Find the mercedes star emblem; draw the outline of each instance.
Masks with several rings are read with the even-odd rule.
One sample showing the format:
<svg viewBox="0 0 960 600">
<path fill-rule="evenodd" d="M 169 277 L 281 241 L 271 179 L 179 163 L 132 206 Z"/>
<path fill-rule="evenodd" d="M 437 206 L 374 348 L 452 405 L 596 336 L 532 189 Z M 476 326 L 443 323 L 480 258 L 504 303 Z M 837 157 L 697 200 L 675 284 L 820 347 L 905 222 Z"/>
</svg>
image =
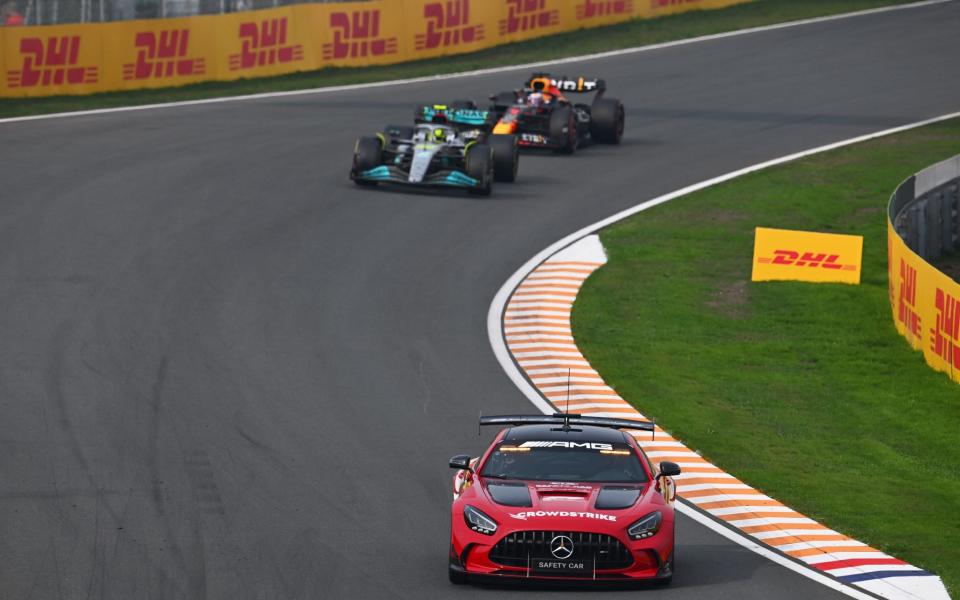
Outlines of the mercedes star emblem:
<svg viewBox="0 0 960 600">
<path fill-rule="evenodd" d="M 572 539 L 570 537 L 563 535 L 558 535 L 553 537 L 550 543 L 550 549 L 553 556 L 558 559 L 565 560 L 572 556 L 574 547 Z"/>
</svg>

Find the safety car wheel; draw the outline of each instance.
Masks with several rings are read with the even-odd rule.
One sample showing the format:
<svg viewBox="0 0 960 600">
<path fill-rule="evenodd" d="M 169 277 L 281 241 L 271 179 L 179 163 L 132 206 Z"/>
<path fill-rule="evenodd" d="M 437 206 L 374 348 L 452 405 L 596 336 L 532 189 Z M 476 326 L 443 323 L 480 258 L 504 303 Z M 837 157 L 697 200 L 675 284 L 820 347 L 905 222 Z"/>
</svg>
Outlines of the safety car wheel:
<svg viewBox="0 0 960 600">
<path fill-rule="evenodd" d="M 568 106 L 563 106 L 555 109 L 550 115 L 549 128 L 551 142 L 557 146 L 556 151 L 560 153 L 572 154 L 576 150 L 578 139 L 576 127 L 575 116 L 572 109 Z"/>
<path fill-rule="evenodd" d="M 598 143 L 619 144 L 623 136 L 625 121 L 625 111 L 622 103 L 618 100 L 606 98 L 601 98 L 594 101 L 591 108 L 590 130 L 592 139 Z"/>
<path fill-rule="evenodd" d="M 517 176 L 519 164 L 519 147 L 516 135 L 502 134 L 500 135 L 493 135 L 489 137 L 489 144 L 492 148 L 495 180 L 499 182 L 514 182 Z"/>
<path fill-rule="evenodd" d="M 466 158 L 466 164 L 465 166 L 467 175 L 481 182 L 480 186 L 469 190 L 471 194 L 475 195 L 488 196 L 492 191 L 492 183 L 494 172 L 493 152 L 490 146 L 485 144 L 477 144 L 469 149 Z"/>
<path fill-rule="evenodd" d="M 366 136 L 358 140 L 354 156 L 353 165 L 353 171 L 358 174 L 376 167 L 382 163 L 382 142 L 378 137 Z M 369 186 L 377 185 L 377 181 L 354 179 L 356 185 Z"/>
</svg>

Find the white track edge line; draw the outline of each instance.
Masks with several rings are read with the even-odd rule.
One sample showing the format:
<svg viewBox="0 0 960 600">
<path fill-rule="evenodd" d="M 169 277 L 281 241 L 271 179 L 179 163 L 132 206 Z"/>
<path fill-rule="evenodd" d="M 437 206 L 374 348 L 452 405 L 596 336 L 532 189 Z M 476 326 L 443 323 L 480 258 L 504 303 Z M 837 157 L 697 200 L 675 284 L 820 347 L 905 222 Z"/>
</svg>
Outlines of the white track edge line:
<svg viewBox="0 0 960 600">
<path fill-rule="evenodd" d="M 552 414 L 555 410 L 529 381 L 515 363 L 507 346 L 502 328 L 502 316 L 512 293 L 529 274 L 553 255 L 583 238 L 619 221 L 656 206 L 685 195 L 735 179 L 744 175 L 818 154 L 960 117 L 960 111 L 806 150 L 757 164 L 697 183 L 628 208 L 566 236 L 538 253 L 512 274 L 495 295 L 488 311 L 487 322 L 488 338 L 495 356 L 508 377 L 537 409 L 546 414 Z M 734 542 L 800 574 L 857 599 L 874 599 L 878 597 L 832 578 L 810 567 L 802 565 L 757 543 L 742 532 L 718 523 L 699 510 L 681 502 L 679 511 Z"/>
<path fill-rule="evenodd" d="M 0 118 L 0 124 L 45 120 L 184 107 L 233 102 L 289 97 L 403 85 L 493 74 L 533 68 L 596 60 L 606 58 L 651 51 L 751 34 L 863 16 L 948 3 L 956 0 L 924 0 L 916 2 L 773 24 L 648 45 L 577 56 L 567 57 L 545 61 L 429 76 L 326 87 L 200 99 L 174 102 L 137 105 L 16 117 Z M 115 90 L 111 93 L 135 90 Z M 304 71 L 290 74 L 310 72 Z"/>
</svg>

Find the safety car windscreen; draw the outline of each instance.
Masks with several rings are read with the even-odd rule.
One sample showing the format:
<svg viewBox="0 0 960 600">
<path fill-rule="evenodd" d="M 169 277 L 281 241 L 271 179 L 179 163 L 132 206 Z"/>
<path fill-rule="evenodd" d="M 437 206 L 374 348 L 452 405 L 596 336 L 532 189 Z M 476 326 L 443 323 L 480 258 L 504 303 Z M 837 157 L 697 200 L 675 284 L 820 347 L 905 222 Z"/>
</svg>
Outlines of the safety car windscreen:
<svg viewBox="0 0 960 600">
<path fill-rule="evenodd" d="M 545 441 L 531 440 L 523 442 L 502 442 L 494 450 L 484 465 L 480 476 L 491 478 L 575 482 L 641 483 L 646 481 L 646 474 L 636 453 L 627 444 L 614 444 L 603 442 Z"/>
</svg>

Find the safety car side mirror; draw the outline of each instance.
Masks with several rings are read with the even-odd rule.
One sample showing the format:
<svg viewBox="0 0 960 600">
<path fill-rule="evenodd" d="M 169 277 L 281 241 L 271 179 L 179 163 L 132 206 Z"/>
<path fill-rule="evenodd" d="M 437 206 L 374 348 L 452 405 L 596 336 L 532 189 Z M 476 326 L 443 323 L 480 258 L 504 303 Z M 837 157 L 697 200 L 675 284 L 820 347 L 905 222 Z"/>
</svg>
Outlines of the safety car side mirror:
<svg viewBox="0 0 960 600">
<path fill-rule="evenodd" d="M 472 470 L 470 466 L 471 458 L 469 455 L 456 455 L 450 459 L 449 464 L 451 468 L 463 470 Z"/>
<path fill-rule="evenodd" d="M 664 476 L 671 477 L 677 476 L 681 474 L 681 468 L 676 463 L 667 461 L 662 461 L 659 466 L 660 472 L 660 476 Z"/>
</svg>

